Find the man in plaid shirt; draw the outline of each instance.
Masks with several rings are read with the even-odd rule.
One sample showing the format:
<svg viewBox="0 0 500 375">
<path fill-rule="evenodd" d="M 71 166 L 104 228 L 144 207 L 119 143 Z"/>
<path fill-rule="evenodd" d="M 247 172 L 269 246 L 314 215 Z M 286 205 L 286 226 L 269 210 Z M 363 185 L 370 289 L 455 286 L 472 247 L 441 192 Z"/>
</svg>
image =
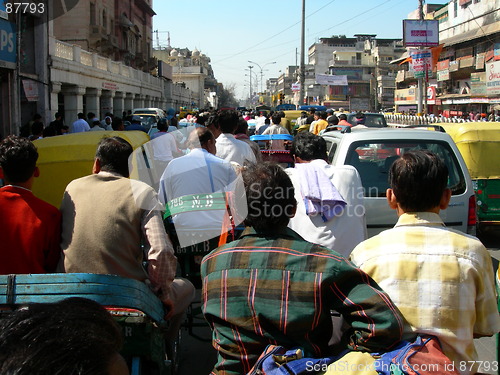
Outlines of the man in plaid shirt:
<svg viewBox="0 0 500 375">
<path fill-rule="evenodd" d="M 328 344 L 334 330 L 340 329 L 332 325 L 331 310 L 337 311 L 343 318 L 348 327 L 344 334 L 340 350 L 348 347 L 355 350 L 379 351 L 390 348 L 400 340 L 404 327 L 404 321 L 388 297 L 370 277 L 333 250 L 306 241 L 286 226 L 296 210 L 293 185 L 283 169 L 275 164 L 265 163 L 248 167 L 243 172 L 249 214 L 244 222 L 247 226 L 240 239 L 218 248 L 204 258 L 201 267 L 203 287 L 203 313 L 213 329 L 213 346 L 218 350 L 218 360 L 212 374 L 247 374 L 268 344 L 280 345 L 289 349 L 296 347 L 303 348 L 305 357 L 322 357 L 334 354 Z"/>
</svg>

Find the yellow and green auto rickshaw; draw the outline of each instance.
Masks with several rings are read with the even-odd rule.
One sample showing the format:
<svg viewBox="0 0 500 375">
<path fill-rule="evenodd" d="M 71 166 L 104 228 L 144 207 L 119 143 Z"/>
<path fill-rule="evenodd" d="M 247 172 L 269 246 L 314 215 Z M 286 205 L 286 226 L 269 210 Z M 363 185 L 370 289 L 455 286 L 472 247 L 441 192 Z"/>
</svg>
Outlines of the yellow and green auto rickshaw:
<svg viewBox="0 0 500 375">
<path fill-rule="evenodd" d="M 91 174 L 95 155 L 98 143 L 104 137 L 115 136 L 119 136 L 130 142 L 134 149 L 149 141 L 149 137 L 146 133 L 139 131 L 125 131 L 121 132 L 113 131 L 95 131 L 56 136 L 33 141 L 39 153 L 39 158 L 37 164 L 40 170 L 40 177 L 36 179 L 33 188 L 33 193 L 41 199 L 57 207 L 60 206 L 65 188 L 73 180 Z"/>
<path fill-rule="evenodd" d="M 478 221 L 478 230 L 483 230 L 491 226 L 500 225 L 500 122 L 469 122 L 471 123 L 440 124 L 456 143 L 465 161 L 472 179 L 476 194 Z"/>
</svg>

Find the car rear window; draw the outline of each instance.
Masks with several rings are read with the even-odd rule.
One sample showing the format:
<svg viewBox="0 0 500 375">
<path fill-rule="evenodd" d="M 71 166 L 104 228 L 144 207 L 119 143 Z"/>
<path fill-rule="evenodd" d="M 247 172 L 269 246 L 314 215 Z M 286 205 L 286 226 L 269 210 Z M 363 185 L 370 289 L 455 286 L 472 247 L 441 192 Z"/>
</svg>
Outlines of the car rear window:
<svg viewBox="0 0 500 375">
<path fill-rule="evenodd" d="M 448 143 L 436 141 L 408 140 L 397 141 L 392 140 L 385 142 L 356 142 L 351 145 L 345 163 L 354 166 L 360 174 L 366 197 L 386 197 L 386 188 L 389 188 L 388 177 L 389 170 L 393 162 L 401 155 L 410 150 L 428 150 L 434 153 L 443 159 L 448 168 L 449 173 L 448 186 L 451 190 L 453 195 L 458 195 L 465 192 L 466 184 L 464 175 L 459 163 L 453 151 Z"/>
<path fill-rule="evenodd" d="M 381 114 L 372 114 L 368 113 L 366 114 L 365 115 L 365 121 L 363 125 L 367 126 L 368 127 L 387 127 L 387 123 L 384 116 Z M 350 114 L 347 121 L 353 125 L 353 126 L 357 125 L 356 118 L 354 114 Z"/>
</svg>

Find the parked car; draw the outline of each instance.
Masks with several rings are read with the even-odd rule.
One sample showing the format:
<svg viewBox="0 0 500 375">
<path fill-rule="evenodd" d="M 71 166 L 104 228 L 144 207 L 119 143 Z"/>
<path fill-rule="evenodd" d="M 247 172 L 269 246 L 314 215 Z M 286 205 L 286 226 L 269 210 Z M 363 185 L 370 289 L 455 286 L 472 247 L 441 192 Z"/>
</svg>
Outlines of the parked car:
<svg viewBox="0 0 500 375">
<path fill-rule="evenodd" d="M 132 110 L 132 114 L 137 115 L 143 116 L 144 115 L 154 115 L 158 117 L 156 118 L 162 118 L 166 117 L 166 114 L 164 110 L 159 108 L 136 108 Z"/>
<path fill-rule="evenodd" d="M 449 207 L 441 212 L 441 216 L 447 226 L 471 234 L 475 234 L 476 224 L 476 204 L 473 184 L 465 163 L 456 145 L 448 134 L 438 131 L 401 128 L 365 129 L 355 129 L 347 128 L 349 132 L 335 131 L 326 132 L 321 136 L 327 141 L 328 158 L 331 165 L 353 165 L 359 172 L 364 190 L 366 215 L 368 235 L 372 236 L 386 229 L 392 228 L 397 221 L 396 212 L 389 208 L 386 199 L 386 191 L 389 186 L 388 181 L 388 171 L 393 162 L 406 151 L 417 149 L 424 149 L 432 151 L 441 157 L 447 165 L 449 172 L 449 178 L 448 187 L 453 191 Z"/>
<path fill-rule="evenodd" d="M 383 114 L 379 113 L 363 113 L 363 114 L 365 118 L 363 125 L 367 127 L 373 127 L 377 128 L 386 127 L 388 126 L 385 118 Z M 347 121 L 353 126 L 359 125 L 358 124 L 356 120 L 357 113 L 349 113 L 347 116 Z"/>
</svg>

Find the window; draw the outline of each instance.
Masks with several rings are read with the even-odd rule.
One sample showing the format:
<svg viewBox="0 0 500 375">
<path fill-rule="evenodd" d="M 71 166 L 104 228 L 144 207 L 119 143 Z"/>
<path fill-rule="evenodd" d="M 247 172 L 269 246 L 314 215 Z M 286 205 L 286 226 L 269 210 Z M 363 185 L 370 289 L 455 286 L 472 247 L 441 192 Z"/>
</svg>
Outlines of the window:
<svg viewBox="0 0 500 375">
<path fill-rule="evenodd" d="M 454 9 L 454 17 L 456 18 L 458 15 L 458 1 L 456 0 L 454 0 L 454 5 L 453 3 Z"/>
<path fill-rule="evenodd" d="M 399 156 L 410 150 L 428 150 L 439 156 L 445 163 L 449 172 L 448 186 L 451 190 L 453 195 L 457 195 L 462 194 L 465 190 L 465 178 L 454 154 L 447 143 L 443 143 L 438 141 L 432 141 L 422 142 L 421 140 L 409 141 L 388 141 L 390 140 L 379 143 L 374 143 L 356 142 L 351 146 L 345 163 L 353 166 L 359 171 L 366 197 L 385 197 L 386 190 L 389 186 L 388 179 L 388 172 L 392 164 Z"/>
<path fill-rule="evenodd" d="M 102 14 L 102 25 L 105 31 L 106 29 L 107 31 L 107 14 L 105 9 L 103 9 Z"/>
<path fill-rule="evenodd" d="M 94 3 L 90 3 L 90 25 L 96 25 L 96 8 Z"/>
</svg>

